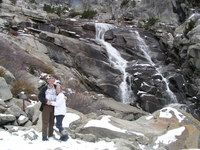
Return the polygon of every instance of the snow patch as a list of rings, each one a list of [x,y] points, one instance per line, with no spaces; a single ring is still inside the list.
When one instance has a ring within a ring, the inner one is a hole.
[[[124,133],[126,133],[127,130],[121,129],[117,127],[116,127],[109,123],[111,116],[105,116],[100,120],[91,120],[84,126],[85,128],[90,127],[95,127],[104,128],[114,131]]]
[[[31,100],[31,104],[26,107],[29,108],[36,106],[35,105],[39,102],[33,101]]]
[[[185,118],[185,116],[181,113],[176,110],[176,109],[169,107],[167,107],[160,110],[160,116],[158,117],[163,118],[171,118],[173,115],[174,114],[179,121],[180,122],[182,122]]]
[[[100,120],[91,120],[84,126],[85,128],[90,127],[94,127],[105,128],[112,131],[124,133],[132,133],[139,136],[144,136],[144,134],[138,132],[130,131],[130,132],[124,129],[119,128],[109,123],[110,121],[111,116],[105,116]]]
[[[19,120],[24,120],[26,117],[23,115],[22,114],[19,118]]]
[[[146,117],[146,120],[149,120],[153,118],[153,115],[150,115]]]
[[[181,128],[177,128],[172,130],[167,131],[167,133],[161,136],[159,136],[155,142],[156,144],[156,145],[152,147],[155,149],[157,149],[158,148],[160,143],[166,144],[167,145],[171,143],[176,141],[177,140],[176,136],[180,136],[183,132],[185,129],[185,127],[179,127]]]
[[[6,117],[7,115],[7,117],[11,116],[15,116],[11,114],[0,114],[0,117]]]
[[[70,124],[71,123],[81,118],[80,117],[80,116],[76,114],[70,113],[66,113],[66,114],[63,120],[63,127],[64,127],[68,128]]]

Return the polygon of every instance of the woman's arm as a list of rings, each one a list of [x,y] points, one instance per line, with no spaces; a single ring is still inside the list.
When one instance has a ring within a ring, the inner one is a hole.
[[[51,104],[51,105],[56,106],[64,105],[63,104],[65,100],[65,97],[63,93],[60,93],[60,94],[56,96],[56,101],[52,101]]]

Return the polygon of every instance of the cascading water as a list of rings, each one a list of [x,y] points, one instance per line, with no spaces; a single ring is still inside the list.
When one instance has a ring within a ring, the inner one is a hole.
[[[119,86],[120,91],[121,95],[121,101],[126,104],[129,104],[134,102],[134,96],[130,85],[128,85],[126,80],[130,78],[129,72],[128,74],[126,71],[127,64],[128,62],[124,59],[123,59],[118,51],[109,43],[104,40],[104,36],[105,32],[111,29],[115,28],[115,26],[109,24],[101,23],[97,23],[95,24],[96,34],[96,40],[97,40],[101,41],[103,45],[105,45],[107,51],[108,57],[109,55],[109,60],[112,65],[122,73],[123,77],[123,79],[120,85]]]
[[[139,31],[135,31],[136,36],[138,41],[138,46],[139,48],[143,53],[145,57],[151,66],[155,66],[156,65],[152,60],[149,54],[147,53],[150,51],[149,48],[145,42],[141,37],[138,32]],[[165,82],[166,87],[166,91],[170,99],[170,101],[166,103],[168,103],[168,104],[172,103],[176,103],[178,102],[176,97],[172,91],[170,90],[168,80],[165,78],[164,77],[161,72],[161,68],[156,68],[157,74],[161,76],[163,81]]]

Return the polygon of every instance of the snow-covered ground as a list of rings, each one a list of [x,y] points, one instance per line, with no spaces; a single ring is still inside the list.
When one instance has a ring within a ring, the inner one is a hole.
[[[41,141],[41,137],[40,137],[36,140],[31,141],[29,140],[24,140],[24,137],[20,136],[20,134],[18,135],[12,135],[9,133],[5,131],[1,131],[0,134],[0,144],[1,150],[54,150],[57,148],[73,150],[84,150],[82,149],[91,150],[106,150],[104,149],[114,150],[116,149],[114,143],[112,142],[107,142],[101,141],[96,143],[92,143],[79,140],[75,140],[71,138],[67,139],[69,140],[65,142],[61,142],[54,139],[53,138],[48,141]]]
[[[5,130],[1,129],[0,130],[0,150],[35,150],[39,149],[44,150],[80,150],[116,150],[118,149],[115,144],[114,142],[99,141],[94,143],[92,142],[88,142],[81,140],[69,138],[66,142],[63,142],[55,139],[59,139],[59,135],[54,132],[55,138],[50,138],[49,141],[42,141],[42,133],[35,130],[33,128],[27,131],[18,130],[19,127],[13,127],[12,131],[16,131],[11,133]],[[159,149],[160,144],[163,145],[161,144],[167,145],[177,141],[179,139],[175,138],[183,133],[185,129],[184,125],[179,127],[171,130],[169,130],[164,134],[157,137],[153,146],[152,149]],[[99,120],[91,120],[83,127],[94,127],[105,128],[109,130],[112,130],[117,132],[126,133],[127,131],[126,129],[122,129],[110,124],[110,120],[111,116],[104,116]],[[160,110],[159,118],[170,118],[174,115],[177,119],[178,122],[182,122],[185,118],[183,114],[179,112],[175,109],[170,107],[167,107]],[[67,113],[63,121],[63,126],[67,128],[68,128],[70,123],[79,119],[80,117],[79,115],[72,113]],[[140,149],[142,150],[146,150],[146,146],[144,145],[139,144]],[[146,120],[148,120],[153,119],[153,115],[148,115],[150,116],[146,116]],[[144,134],[137,132],[133,133],[139,136],[145,136]],[[27,135],[32,137],[36,136],[32,141],[27,138],[26,139]],[[56,128],[55,126],[55,130],[57,130]],[[193,150],[195,149],[191,149],[189,150]]]
[[[114,150],[118,149],[115,146],[114,142],[112,142],[100,141],[95,143],[82,141],[83,140],[72,139],[70,136],[67,142],[62,142],[53,138],[50,138],[49,141],[42,141],[42,133],[38,132],[33,129],[32,129],[28,131],[18,131],[15,128],[16,132],[11,133],[12,134],[7,131],[3,130],[0,130],[0,150],[52,150],[59,149],[80,150],[86,149],[87,150],[103,150],[107,149],[110,150]],[[78,119],[79,117],[78,115],[71,113],[67,113],[63,121],[63,126],[65,127],[69,127],[70,122],[72,122]],[[32,132],[39,136],[34,140],[25,139],[25,134],[28,134],[30,137]],[[55,135],[58,136],[60,135]]]

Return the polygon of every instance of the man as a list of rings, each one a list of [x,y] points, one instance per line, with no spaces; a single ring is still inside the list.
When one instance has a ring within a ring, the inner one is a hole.
[[[48,139],[48,137],[52,137],[53,135],[54,117],[54,106],[50,105],[47,105],[48,100],[49,101],[53,101],[52,102],[56,100],[56,91],[54,86],[55,78],[53,76],[49,76],[47,80],[48,84],[42,87],[38,95],[38,97],[42,104],[40,108],[40,109],[42,112],[42,139],[43,141],[47,141]]]

